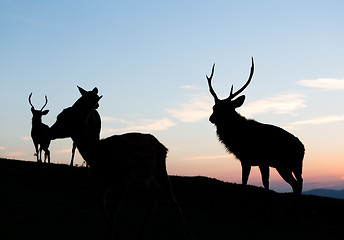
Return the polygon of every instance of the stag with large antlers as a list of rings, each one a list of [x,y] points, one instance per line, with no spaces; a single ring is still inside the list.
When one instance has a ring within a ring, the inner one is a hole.
[[[236,112],[235,109],[243,105],[245,98],[244,94],[235,99],[250,83],[254,72],[254,63],[252,57],[252,64],[250,74],[248,80],[244,86],[234,93],[232,85],[229,97],[222,100],[219,99],[214,91],[211,83],[214,72],[215,64],[213,65],[210,77],[206,76],[208,81],[209,90],[215,101],[213,108],[213,112],[209,119],[211,123],[215,124],[219,140],[223,143],[228,151],[232,153],[240,160],[242,168],[242,183],[246,186],[249,175],[252,166],[259,166],[264,187],[269,190],[269,167],[274,167],[285,181],[290,184],[295,194],[301,194],[303,182],[302,175],[302,169],[304,153],[304,146],[299,139],[290,133],[279,127],[267,124],[260,123],[254,120],[247,119]]]
[[[42,116],[48,114],[49,110],[44,110],[43,112],[44,107],[47,105],[48,101],[47,96],[45,96],[45,103],[41,109],[36,111],[31,101],[32,93],[29,96],[29,103],[31,106],[31,111],[33,115],[32,120],[32,124],[31,135],[35,148],[35,154],[37,158],[37,162],[42,162],[41,153],[42,155],[42,150],[44,150],[44,161],[45,163],[47,159],[49,164],[50,162],[50,150],[49,152],[50,139],[48,136],[48,132],[49,128],[48,126],[42,123]]]
[[[103,97],[96,94],[83,95],[75,102],[73,106],[63,110],[57,117],[56,122],[51,126],[49,135],[53,139],[71,137],[82,156],[90,166],[94,175],[99,178],[104,185],[107,185],[102,202],[109,225],[111,239],[119,234],[116,225],[117,218],[122,201],[128,189],[134,185],[141,185],[146,186],[151,200],[147,218],[140,236],[142,237],[152,215],[157,203],[157,196],[162,194],[170,199],[177,212],[181,223],[188,235],[189,239],[193,239],[192,235],[186,225],[180,208],[173,194],[166,168],[166,162],[167,148],[163,145],[153,136],[149,134],[133,133],[129,133],[121,135],[115,135],[104,139],[98,140],[92,137],[91,129],[88,126],[88,119],[98,106],[98,101]],[[112,190],[114,195],[110,206],[109,194]]]

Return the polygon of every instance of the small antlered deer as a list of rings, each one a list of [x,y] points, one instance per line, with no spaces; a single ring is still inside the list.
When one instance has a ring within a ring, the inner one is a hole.
[[[63,110],[57,117],[56,122],[51,126],[49,134],[51,139],[71,137],[78,149],[81,155],[91,167],[93,173],[100,179],[102,183],[108,186],[103,196],[103,206],[109,223],[110,237],[116,237],[118,233],[116,227],[116,220],[124,197],[129,187],[135,184],[143,185],[148,187],[150,199],[151,199],[147,219],[144,223],[142,234],[147,227],[154,210],[157,203],[157,196],[162,193],[170,199],[179,216],[181,223],[188,235],[189,239],[193,239],[192,235],[186,225],[180,208],[174,196],[166,169],[166,162],[167,148],[163,145],[153,136],[149,134],[133,133],[129,133],[121,135],[115,135],[104,139],[98,140],[92,137],[92,130],[88,127],[89,117],[98,106],[98,101],[103,97],[96,94],[82,95],[73,106]],[[114,196],[112,201],[112,205],[107,204],[109,200],[108,195],[111,190],[113,190]]]
[[[213,89],[211,83],[214,72],[215,63],[212,68],[211,76],[207,77],[209,89],[215,101],[213,108],[213,112],[209,119],[211,123],[215,124],[219,140],[223,143],[228,151],[232,153],[240,160],[242,167],[242,183],[246,186],[249,175],[252,166],[259,166],[262,177],[262,181],[265,188],[269,190],[269,167],[274,167],[285,181],[291,185],[294,194],[301,194],[303,182],[302,175],[302,167],[305,148],[299,139],[290,133],[276,126],[260,123],[253,120],[247,119],[236,112],[235,109],[243,105],[246,96],[243,95],[235,99],[249,84],[252,78],[254,70],[253,57],[250,75],[248,80],[244,86],[234,93],[232,85],[229,97],[220,101]]]
[[[35,154],[37,158],[37,162],[42,162],[41,154],[43,149],[44,151],[44,164],[46,161],[46,159],[48,159],[48,163],[50,163],[50,152],[49,150],[50,140],[47,134],[48,134],[49,127],[46,125],[42,123],[42,116],[48,114],[49,110],[44,110],[43,112],[44,107],[47,105],[48,101],[47,96],[45,96],[45,103],[41,109],[36,111],[31,101],[32,92],[29,96],[29,103],[31,106],[31,111],[33,115],[32,120],[32,124],[31,135],[35,148],[36,153]]]
[[[96,109],[94,109],[94,110],[89,116],[87,119],[87,129],[88,127],[90,133],[90,137],[94,140],[98,140],[100,139],[101,121],[100,115]],[[82,88],[78,86],[77,86],[80,93],[84,98],[91,98],[97,96],[99,90],[95,87],[92,91],[87,91]],[[71,168],[73,166],[74,158],[76,147],[77,147],[75,143],[73,141],[72,151],[72,155],[70,164]],[[86,164],[86,168],[88,166],[87,162]]]

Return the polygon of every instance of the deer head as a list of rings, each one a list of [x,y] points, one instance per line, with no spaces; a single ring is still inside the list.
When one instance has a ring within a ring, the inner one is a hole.
[[[73,106],[65,109],[58,115],[55,123],[51,126],[50,130],[49,135],[51,139],[72,137],[79,131],[84,127],[90,114],[99,107],[98,101],[103,97],[98,95],[98,90],[99,89],[95,88],[91,91],[87,91],[79,87],[78,88],[82,95],[74,104]]]
[[[253,56],[252,59],[252,64],[250,74],[248,80],[243,87],[242,87],[237,91],[233,94],[233,84],[231,88],[229,97],[225,99],[220,100],[217,96],[211,84],[214,72],[215,64],[213,65],[212,70],[210,77],[206,76],[208,81],[209,90],[212,95],[214,98],[215,104],[213,107],[213,112],[209,119],[210,122],[214,124],[219,123],[217,122],[222,121],[237,115],[235,109],[243,105],[245,99],[245,95],[243,95],[235,99],[234,98],[238,96],[249,84],[251,81],[253,75],[254,69],[254,65]]]
[[[41,120],[41,117],[44,115],[48,114],[49,110],[44,110],[43,112],[44,107],[47,105],[48,101],[47,96],[45,96],[45,103],[41,109],[40,110],[36,110],[31,102],[32,93],[30,93],[29,97],[28,101],[29,99],[29,103],[31,106],[31,111],[33,115],[33,119]]]

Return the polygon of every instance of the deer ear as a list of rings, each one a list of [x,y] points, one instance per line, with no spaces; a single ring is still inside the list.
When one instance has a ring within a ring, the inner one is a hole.
[[[78,86],[77,86],[79,91],[83,97],[85,94],[87,94],[87,91],[82,88]]]
[[[49,110],[44,110],[42,113],[42,115],[44,115],[48,114]]]
[[[98,94],[98,90],[96,86],[92,91],[93,93]]]
[[[232,102],[235,108],[237,108],[243,105],[243,104],[245,100],[245,95],[243,95],[234,100]]]

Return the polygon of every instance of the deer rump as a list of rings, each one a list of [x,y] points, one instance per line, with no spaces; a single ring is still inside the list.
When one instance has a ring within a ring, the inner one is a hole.
[[[120,176],[122,182],[124,174],[129,182],[144,182],[148,183],[153,180],[152,176],[158,177],[157,176],[162,173],[166,173],[166,162],[167,148],[162,144],[151,134],[133,133],[128,133],[121,135],[116,135],[100,140],[97,145],[97,162],[94,167],[97,172],[105,177],[110,176],[116,179],[116,176]],[[108,159],[109,155],[113,159]],[[102,164],[103,160],[107,164]],[[120,172],[116,173],[116,168]]]
[[[281,168],[290,170],[302,168],[302,163],[305,151],[304,146],[299,139],[290,133],[279,127],[267,124],[260,123],[254,120],[247,120],[245,121],[240,121],[232,125],[230,124],[225,124],[222,126],[217,126],[217,134],[221,142],[225,145],[227,150],[235,155],[242,163],[246,163],[251,166],[267,165],[276,168]]]

